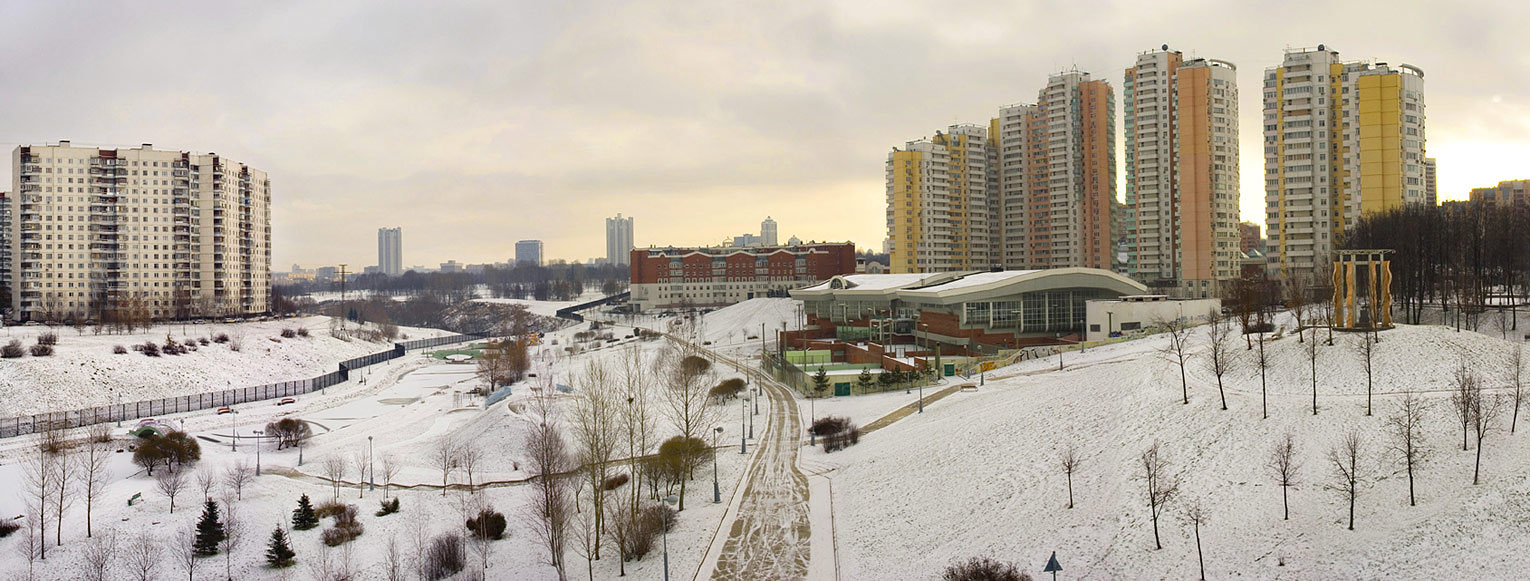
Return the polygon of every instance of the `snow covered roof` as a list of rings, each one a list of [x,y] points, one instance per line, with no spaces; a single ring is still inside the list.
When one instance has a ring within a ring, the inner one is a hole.
[[[800,300],[819,299],[862,299],[873,298],[911,300],[928,303],[949,304],[1051,289],[1072,288],[1100,288],[1124,295],[1146,294],[1146,287],[1122,275],[1105,270],[1088,268],[1061,268],[1044,270],[976,271],[945,273],[861,275],[842,275],[809,287],[791,291],[792,297]]]
[[[953,277],[955,273],[910,273],[908,274],[858,274],[837,276],[818,284],[799,290],[808,291],[835,290],[849,290],[876,291],[918,286],[946,281]]]

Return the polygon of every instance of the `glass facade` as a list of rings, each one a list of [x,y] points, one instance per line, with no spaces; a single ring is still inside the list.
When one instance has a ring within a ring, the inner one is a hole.
[[[1044,333],[1078,331],[1082,329],[1085,321],[1085,304],[1087,300],[1111,298],[1116,294],[1096,289],[1062,289],[1020,294],[1017,300],[967,302],[960,305],[963,327],[1012,330],[1017,333]]]

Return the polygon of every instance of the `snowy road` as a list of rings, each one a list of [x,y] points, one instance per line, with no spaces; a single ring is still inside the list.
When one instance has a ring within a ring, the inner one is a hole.
[[[713,579],[732,580],[776,579],[800,579],[807,575],[810,552],[809,541],[811,530],[808,511],[808,481],[797,465],[798,451],[801,445],[801,431],[797,408],[792,396],[783,386],[753,375],[773,403],[766,431],[759,443],[762,448],[747,472],[747,486],[735,520],[714,569]]]

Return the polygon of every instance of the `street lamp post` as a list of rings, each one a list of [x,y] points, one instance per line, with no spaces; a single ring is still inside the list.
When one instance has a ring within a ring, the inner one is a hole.
[[[261,475],[261,446],[260,446],[264,432],[263,430],[254,430],[253,432],[256,436],[256,440],[255,444],[257,453],[257,459],[256,474],[257,476]]]
[[[740,435],[741,443],[741,455],[747,454],[747,437],[745,431],[745,427],[747,415],[747,401],[741,398],[741,431]]]
[[[113,387],[113,392],[116,402],[118,408],[117,415],[116,427],[120,428],[122,425],[122,416],[124,415],[125,411],[122,406],[121,401],[121,396],[120,392],[116,392]]]
[[[239,412],[236,410],[231,410],[231,430],[232,434],[231,443],[231,451],[237,452],[237,416]]]
[[[749,416],[749,438],[754,439],[754,416],[758,414],[758,396],[751,394],[750,398],[753,403],[754,413]]]
[[[720,503],[720,487],[717,470],[717,463],[715,450],[716,444],[716,439],[724,429],[720,426],[714,428],[714,453],[712,454],[714,466],[713,474],[714,478],[714,503]]]
[[[667,534],[669,522],[664,522],[660,527],[663,532],[664,553],[663,557],[664,575],[664,581],[670,581],[669,566],[669,557],[667,545]],[[664,503],[669,506],[673,507],[678,497],[671,495],[664,498]]]
[[[368,479],[369,489],[375,492],[375,469],[373,465],[373,436],[369,435],[368,438]]]

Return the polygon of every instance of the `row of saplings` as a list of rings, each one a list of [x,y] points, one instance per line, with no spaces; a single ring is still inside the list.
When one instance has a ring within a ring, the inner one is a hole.
[[[194,338],[184,338],[182,342],[177,342],[168,333],[162,346],[151,341],[133,345],[131,350],[149,357],[158,357],[162,355],[180,355],[196,351],[202,346],[207,346],[213,343],[229,345],[232,351],[241,351],[240,343],[233,340],[225,333],[214,334],[211,339],[206,337]],[[113,349],[114,354],[125,354],[129,352],[128,348],[117,344]]]

